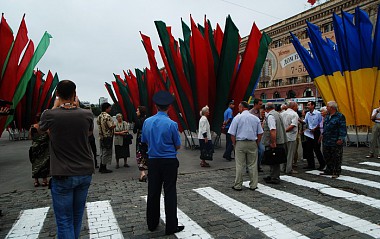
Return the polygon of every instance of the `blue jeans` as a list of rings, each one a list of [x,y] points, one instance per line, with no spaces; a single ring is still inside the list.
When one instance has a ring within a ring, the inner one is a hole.
[[[83,176],[55,177],[52,178],[51,192],[53,204],[54,212],[56,220],[57,228],[57,239],[66,239],[79,238],[84,210],[88,191],[92,179],[92,175]]]

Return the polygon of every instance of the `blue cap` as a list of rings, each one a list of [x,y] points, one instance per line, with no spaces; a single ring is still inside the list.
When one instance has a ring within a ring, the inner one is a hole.
[[[174,97],[167,91],[159,91],[153,95],[153,101],[155,104],[164,106],[172,104],[174,101]]]

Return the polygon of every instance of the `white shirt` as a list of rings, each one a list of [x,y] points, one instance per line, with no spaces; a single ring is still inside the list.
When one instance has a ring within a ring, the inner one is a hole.
[[[204,139],[203,134],[203,133],[207,133],[207,139],[209,140],[213,139],[211,138],[210,125],[206,116],[202,116],[199,121],[198,138],[199,139]]]
[[[299,117],[297,113],[292,109],[288,108],[281,116],[282,117],[285,129],[285,130],[291,125],[295,126],[294,127],[293,129],[287,132],[286,133],[288,141],[295,141],[297,137],[298,129],[298,121]]]
[[[248,110],[244,110],[241,114],[235,116],[232,122],[228,131],[228,133],[235,136],[237,141],[245,140],[249,140],[253,141],[257,140],[257,136],[263,133],[263,130],[261,126],[261,123],[258,117],[251,114]]]
[[[269,113],[265,112],[265,114],[268,126],[270,130],[276,129],[276,124],[275,119],[273,115],[269,115],[270,111]]]
[[[372,117],[373,116],[376,114],[375,118],[380,118],[380,112],[377,112],[377,109],[379,108],[375,108],[372,113]],[[380,120],[375,120],[376,123],[380,123]]]

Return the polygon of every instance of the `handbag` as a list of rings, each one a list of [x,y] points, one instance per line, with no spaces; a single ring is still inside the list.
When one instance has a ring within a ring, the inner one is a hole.
[[[123,137],[123,145],[128,145],[132,144],[133,135],[129,134],[125,135]]]
[[[113,144],[113,137],[103,137],[103,139],[101,139],[101,146],[102,148],[111,149]]]
[[[207,160],[212,161],[213,159],[213,155],[212,150],[204,149],[202,149],[201,152],[200,159],[205,160]]]
[[[272,148],[264,151],[264,154],[261,164],[266,165],[273,165],[285,163],[287,162],[287,158],[286,151],[284,148],[280,147],[275,147],[277,148]]]
[[[213,155],[214,151],[213,146],[211,142],[211,141],[212,140],[208,141],[208,143],[204,145],[204,146],[201,150],[201,152],[200,159],[205,160],[207,160],[212,161],[213,159]]]

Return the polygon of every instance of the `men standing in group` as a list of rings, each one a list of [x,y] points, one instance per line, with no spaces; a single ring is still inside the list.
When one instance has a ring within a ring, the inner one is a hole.
[[[375,122],[374,126],[372,128],[372,138],[370,146],[370,151],[369,155],[366,156],[366,158],[373,158],[375,154],[375,149],[377,146],[377,159],[380,159],[380,107],[374,109],[371,116],[371,120]],[[380,105],[380,99],[379,101],[379,107]]]
[[[242,177],[243,172],[248,166],[250,181],[249,188],[254,191],[257,187],[258,180],[257,163],[257,155],[258,143],[260,142],[263,131],[261,125],[259,118],[249,113],[249,105],[246,101],[242,101],[239,105],[239,112],[240,114],[236,116],[232,122],[228,132],[231,136],[232,143],[235,149],[236,176],[234,186],[231,188],[237,191],[241,191],[242,189],[243,178]]]
[[[150,231],[156,230],[160,219],[160,202],[162,186],[164,189],[165,214],[166,218],[166,235],[170,235],[182,231],[185,226],[178,226],[177,209],[177,198],[176,185],[178,172],[179,162],[177,158],[177,150],[180,148],[181,142],[177,123],[171,120],[167,115],[170,105],[174,102],[174,98],[168,91],[159,91],[153,96],[153,100],[159,113],[145,120],[142,131],[141,142],[148,144],[148,156],[149,154],[148,165],[149,170],[148,179],[147,216],[147,224]]]
[[[260,108],[261,109],[263,105],[262,99],[256,98],[255,98],[253,102],[253,107],[249,112],[254,115],[260,119],[260,122],[263,122],[263,118],[261,116]],[[264,151],[265,150],[264,146],[261,141],[258,141],[258,153],[257,168],[259,172],[263,172],[263,171],[261,167],[261,161],[263,157]]]
[[[336,101],[331,101],[327,103],[327,110],[329,114],[325,119],[324,122],[322,139],[323,145],[323,152],[327,165],[325,172],[320,174],[331,174],[333,179],[339,177],[341,170],[343,147],[344,140],[347,134],[346,125],[346,120],[344,115],[337,111],[338,109]],[[327,169],[332,171],[330,172],[326,171]]]
[[[232,146],[231,136],[228,132],[230,125],[233,119],[233,109],[235,105],[234,102],[234,100],[231,100],[228,105],[228,108],[225,110],[224,115],[224,120],[223,124],[226,131],[226,147],[225,151],[223,155],[223,158],[228,159],[226,160],[231,161],[232,159],[231,155],[233,150],[233,144]]]
[[[88,136],[92,133],[94,125],[92,112],[77,107],[76,92],[76,84],[68,80],[63,80],[58,83],[56,90],[58,98],[55,102],[53,109],[45,111],[41,116],[39,130],[44,131],[49,130],[50,138],[50,173],[52,177],[50,185],[53,205],[57,228],[57,238],[79,238],[84,210],[88,191],[94,171],[94,163]]]
[[[309,111],[306,115],[304,122],[307,124],[308,128],[304,133],[306,137],[306,142],[305,144],[306,148],[305,150],[307,154],[306,155],[308,165],[303,169],[315,169],[315,165],[314,154],[315,153],[319,163],[319,167],[318,170],[323,170],[325,167],[325,161],[321,152],[321,144],[319,140],[320,134],[320,124],[322,120],[321,113],[315,109],[315,102],[310,100],[307,104]]]
[[[287,139],[287,151],[288,149],[287,157],[287,161],[285,169],[285,173],[288,174],[292,174],[297,173],[296,171],[292,169],[293,161],[296,150],[297,143],[296,138],[297,140],[298,128],[298,120],[299,118],[297,113],[296,112],[298,109],[298,105],[297,103],[292,101],[288,103],[288,106],[286,111],[281,114],[283,121],[286,133]]]
[[[273,148],[285,148],[286,138],[286,134],[283,122],[281,117],[279,113],[275,110],[275,106],[272,102],[268,102],[265,106],[266,113],[266,119],[264,123],[264,132],[262,138],[263,145],[264,145],[266,150]],[[270,175],[264,178],[264,182],[272,184],[280,184],[280,164],[276,164],[274,165],[270,165]]]
[[[110,164],[112,160],[112,152],[114,129],[116,126],[112,118],[109,113],[111,112],[111,105],[106,102],[101,105],[102,111],[102,113],[98,116],[97,123],[99,129],[100,147],[101,151],[99,172],[102,173],[110,173],[113,171],[107,169],[107,164]]]

